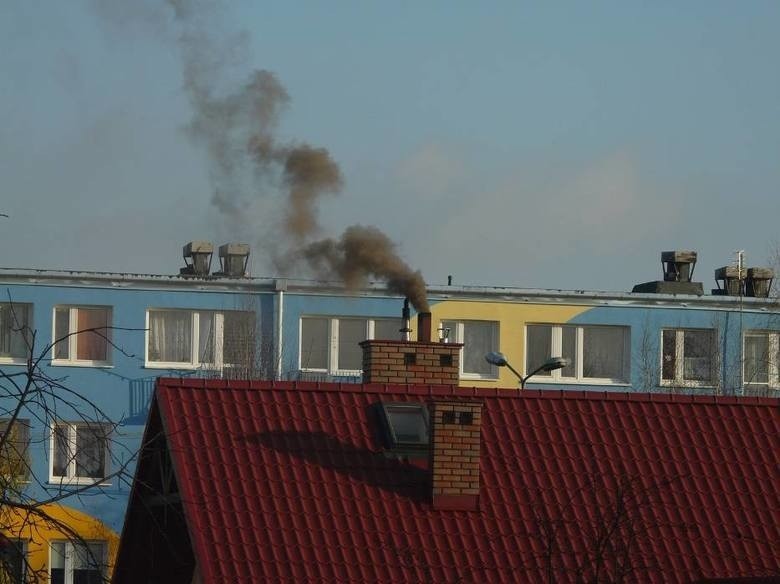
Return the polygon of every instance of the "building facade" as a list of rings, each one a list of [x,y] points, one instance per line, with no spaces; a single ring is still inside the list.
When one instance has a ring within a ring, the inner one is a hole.
[[[334,283],[283,279],[184,274],[168,276],[0,269],[0,369],[4,378],[0,400],[0,424],[16,420],[18,447],[30,469],[20,480],[26,500],[50,502],[66,509],[58,512],[77,523],[91,517],[96,525],[73,527],[89,534],[90,556],[110,564],[117,535],[121,530],[137,453],[140,447],[156,377],[256,378],[322,382],[360,382],[362,362],[361,341],[368,339],[397,339],[401,336],[403,298],[378,285],[351,292]],[[502,351],[510,365],[524,376],[551,356],[568,357],[569,366],[529,378],[526,388],[774,396],[780,395],[780,306],[775,299],[719,295],[561,291],[484,287],[441,286],[428,288],[432,340],[463,344],[459,361],[459,385],[486,388],[518,388],[518,379],[509,368],[490,365],[483,356],[490,351]],[[49,533],[49,543],[27,542],[30,536],[20,532],[5,535],[39,551],[34,567],[43,571],[62,570],[62,583],[76,578],[80,550],[68,549],[65,534]],[[31,399],[16,413],[20,397],[17,381],[33,375],[50,401]]]

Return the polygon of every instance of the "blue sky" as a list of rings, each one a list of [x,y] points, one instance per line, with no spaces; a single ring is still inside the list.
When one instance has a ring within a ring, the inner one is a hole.
[[[780,34],[780,3],[773,2],[273,2],[205,3],[203,18],[218,41],[237,38],[220,70],[220,88],[228,92],[256,69],[272,70],[292,98],[279,120],[278,139],[327,148],[342,170],[344,190],[319,202],[324,235],[336,235],[352,223],[375,224],[398,243],[400,254],[431,283],[477,284],[576,289],[629,290],[634,283],[660,278],[660,251],[690,248],[699,251],[698,277],[713,288],[712,269],[732,261],[734,249],[746,249],[748,265],[764,265],[776,240],[780,205]],[[245,240],[253,245],[253,274],[274,275],[263,246],[278,224],[278,190],[266,184],[240,226],[227,221],[213,205],[206,151],[187,134],[193,108],[183,87],[181,28],[165,0],[87,0],[70,2],[7,2],[0,4],[0,174],[3,178],[0,227],[4,266],[175,273],[181,264],[181,245],[192,239]]]

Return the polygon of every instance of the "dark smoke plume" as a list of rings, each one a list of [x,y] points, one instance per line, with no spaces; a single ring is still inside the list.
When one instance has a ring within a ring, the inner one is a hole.
[[[182,63],[183,85],[193,112],[188,128],[190,137],[207,151],[213,193],[211,203],[226,220],[228,230],[235,236],[246,237],[250,229],[268,251],[276,267],[286,274],[301,263],[322,277],[341,279],[351,289],[365,285],[370,277],[386,280],[391,290],[409,297],[418,310],[427,310],[424,282],[419,272],[415,272],[397,255],[394,244],[376,227],[351,226],[337,239],[312,240],[320,235],[319,202],[324,194],[338,194],[343,184],[341,171],[326,149],[304,144],[277,143],[277,127],[281,113],[290,101],[289,94],[273,73],[263,70],[253,71],[243,83],[236,84],[236,79],[245,78],[248,51],[246,34],[231,31],[224,18],[225,3],[218,0],[163,0],[150,4],[141,0],[92,0],[102,15],[126,23],[128,13],[135,10],[138,18],[144,22],[159,21],[160,10],[167,5],[173,18]],[[282,223],[266,215],[256,217],[257,203],[268,200],[281,189],[284,194],[281,203]]]
[[[394,243],[376,227],[355,225],[347,228],[338,240],[326,239],[314,242],[301,249],[299,253],[312,269],[325,276],[337,275],[348,288],[356,289],[366,285],[370,276],[386,280],[390,290],[408,297],[418,312],[429,312],[425,283],[420,272],[412,270],[397,254]]]

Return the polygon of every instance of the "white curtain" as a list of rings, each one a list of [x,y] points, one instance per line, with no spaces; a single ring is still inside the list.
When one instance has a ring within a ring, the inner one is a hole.
[[[183,311],[150,311],[149,316],[150,327],[149,338],[149,361],[177,363],[184,362],[191,362],[192,317],[191,313]]]

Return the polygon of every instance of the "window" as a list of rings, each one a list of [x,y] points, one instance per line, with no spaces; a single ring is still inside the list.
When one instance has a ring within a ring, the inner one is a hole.
[[[423,404],[415,403],[381,403],[381,408],[386,434],[386,442],[389,448],[402,448],[427,447],[429,443],[429,424],[427,408]]]
[[[0,476],[13,478],[24,481],[29,480],[30,463],[28,457],[30,438],[30,427],[29,420],[16,419],[13,425],[9,427],[10,419],[0,419],[0,439],[5,436],[5,440],[0,451]]]
[[[668,385],[713,386],[717,364],[716,354],[715,331],[711,329],[663,329],[662,334],[662,383]]]
[[[526,332],[526,356],[525,369],[526,373],[532,371],[552,357],[561,356],[570,360],[570,364],[562,369],[536,373],[533,377],[542,376],[551,380],[564,381],[602,383],[630,383],[630,331],[629,327],[613,326],[593,326],[543,325],[527,325]]]
[[[746,385],[763,385],[774,388],[780,387],[780,331],[750,331],[745,334],[744,343],[743,380]]]
[[[202,367],[219,369],[226,367],[251,364],[257,342],[254,313],[238,311],[194,311],[173,309],[167,310],[148,310],[146,366],[174,368],[195,368]]]
[[[94,541],[79,542],[63,541],[52,541],[50,549],[49,573],[51,584],[103,584],[106,566],[106,542]]]
[[[377,319],[355,318],[303,317],[301,321],[299,364],[301,370],[324,371],[335,374],[347,372],[359,372],[362,368],[362,350],[359,343],[367,339],[400,339],[400,331],[402,324],[401,319]]]
[[[24,364],[27,358],[29,343],[31,338],[30,333],[32,305],[28,304],[6,303],[0,303],[0,363],[17,363]]]
[[[54,333],[53,364],[108,364],[110,359],[111,315],[111,309],[106,307],[60,306],[54,308]]]
[[[498,334],[499,326],[497,322],[489,321],[478,321],[442,321],[441,325],[445,330],[449,329],[449,339],[453,342],[460,343],[464,345],[461,351],[460,368],[460,376],[466,378],[477,378],[496,379],[498,375],[498,368],[485,360],[485,355],[489,352],[498,350]]]
[[[108,449],[110,426],[102,424],[76,423],[55,423],[52,430],[51,447],[51,480],[59,482],[72,482],[86,484],[90,484],[108,476],[109,447]]]
[[[0,533],[0,583],[5,584],[23,584],[26,582],[27,566],[27,542],[23,540],[12,538],[8,538]]]

